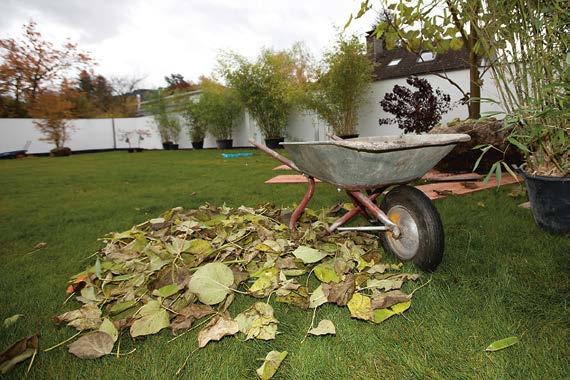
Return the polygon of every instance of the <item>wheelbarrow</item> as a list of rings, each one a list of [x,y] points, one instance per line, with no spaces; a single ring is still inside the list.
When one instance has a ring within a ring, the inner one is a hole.
[[[360,231],[370,233],[378,233],[384,249],[403,261],[410,261],[423,270],[433,272],[442,260],[444,248],[444,233],[440,216],[431,201],[422,191],[405,184],[420,178],[450,152],[457,143],[469,141],[471,136],[464,134],[431,134],[425,135],[382,136],[343,140],[331,134],[331,141],[289,142],[281,143],[289,153],[290,159],[250,139],[251,144],[308,178],[308,190],[291,217],[289,227],[295,231],[299,219],[314,193],[316,179],[329,183],[345,191],[355,206],[329,226],[327,231]],[[372,225],[341,227],[360,214],[369,220]],[[377,198],[384,194],[379,206]]]

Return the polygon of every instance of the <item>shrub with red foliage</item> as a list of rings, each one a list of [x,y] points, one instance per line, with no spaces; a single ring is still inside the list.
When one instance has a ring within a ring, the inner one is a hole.
[[[379,118],[379,124],[397,124],[400,129],[407,133],[413,132],[419,134],[423,132],[427,132],[439,123],[443,115],[451,109],[450,96],[444,93],[437,87],[435,94],[432,87],[426,79],[415,77],[409,77],[406,81],[415,91],[404,86],[395,85],[391,93],[387,93],[384,98],[380,103],[384,111],[394,115],[394,118]]]

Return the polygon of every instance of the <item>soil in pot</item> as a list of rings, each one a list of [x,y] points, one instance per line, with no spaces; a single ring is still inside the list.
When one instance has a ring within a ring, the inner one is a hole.
[[[218,149],[231,149],[233,144],[233,140],[231,139],[226,139],[222,140],[216,140],[216,142]]]
[[[558,234],[566,234],[570,233],[570,177],[557,177],[535,176],[520,170],[518,171],[524,176],[533,215],[536,223],[543,229],[551,233]]]
[[[282,136],[281,138],[277,138],[265,139],[265,143],[268,148],[273,149],[282,148],[282,146],[278,144],[281,142],[284,142],[284,138]]]
[[[50,151],[50,156],[55,157],[60,157],[67,156],[71,155],[71,149],[67,147],[63,147],[61,148],[55,148],[51,150]]]
[[[193,149],[203,149],[203,145],[204,141],[202,140],[200,141],[192,141],[192,145]]]

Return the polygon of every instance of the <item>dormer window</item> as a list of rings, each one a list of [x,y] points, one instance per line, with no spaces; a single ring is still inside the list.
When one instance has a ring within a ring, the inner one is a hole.
[[[387,65],[388,66],[394,66],[398,65],[401,61],[402,60],[400,57],[399,59],[395,59],[390,61]]]
[[[436,55],[435,53],[428,51],[424,52],[422,52],[420,56],[417,60],[418,63],[423,62],[433,61],[435,59]]]

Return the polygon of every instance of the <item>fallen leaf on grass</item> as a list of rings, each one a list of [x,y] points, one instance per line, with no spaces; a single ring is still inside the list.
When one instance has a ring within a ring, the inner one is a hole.
[[[8,328],[14,324],[15,324],[18,319],[24,316],[25,315],[20,314],[16,314],[12,316],[7,318],[4,320],[3,325],[4,328]]]
[[[5,374],[13,368],[19,363],[24,361],[29,358],[33,357],[37,352],[39,344],[39,334],[34,334],[18,341],[0,354],[0,374]]]
[[[203,348],[211,341],[218,341],[225,336],[232,335],[236,334],[239,330],[239,326],[237,322],[225,316],[219,316],[214,318],[199,332],[198,337],[198,342],[199,348]]]
[[[328,255],[316,249],[311,248],[307,246],[300,246],[292,252],[294,256],[299,259],[305,264],[316,263]]]
[[[340,306],[345,306],[352,297],[356,288],[354,275],[348,274],[342,282],[335,284],[323,284],[322,287],[324,293],[326,297],[329,302],[335,303]]]
[[[107,318],[105,318],[98,330],[107,333],[113,340],[113,342],[116,342],[118,338],[119,334],[119,333],[117,329],[113,323]]]
[[[276,351],[270,351],[266,356],[264,362],[261,367],[256,370],[258,377],[262,380],[267,380],[272,378],[278,369],[282,362],[288,354],[287,350],[282,352]]]
[[[101,331],[95,331],[80,337],[69,346],[69,352],[82,359],[95,359],[110,354],[114,344],[113,336],[112,338],[108,333]]]
[[[134,321],[130,328],[130,333],[133,338],[139,336],[154,334],[167,327],[170,325],[169,316],[166,310],[162,309],[158,301],[153,300],[149,302],[141,308],[138,314],[140,318]]]
[[[323,285],[319,285],[313,292],[310,297],[309,300],[309,307],[311,308],[315,308],[327,302],[327,297],[323,291]]]
[[[207,264],[199,268],[190,279],[188,286],[189,290],[197,295],[201,303],[212,305],[222,302],[229,292],[230,288],[234,281],[233,271],[224,264],[217,262]]]
[[[519,342],[519,338],[515,336],[511,336],[503,339],[492,342],[485,350],[485,351],[490,352],[494,352],[511,346]]]
[[[171,326],[172,332],[176,335],[179,331],[189,329],[195,321],[204,317],[215,313],[215,311],[212,307],[208,305],[196,304],[192,304],[179,311],[179,313],[173,321],[172,320]]]
[[[61,314],[61,315],[54,317],[54,322],[58,324],[66,322],[68,326],[74,327],[76,330],[81,331],[89,329],[95,329],[99,327],[102,322],[101,315],[101,310],[96,306],[92,304],[85,304],[82,308]]]
[[[236,316],[235,320],[238,324],[240,332],[246,334],[246,340],[254,338],[256,339],[267,340],[275,339],[277,328],[278,320],[274,318],[274,313],[273,309],[268,303],[258,302],[253,305]]]
[[[372,309],[379,309],[391,307],[393,305],[403,302],[408,301],[410,298],[408,294],[406,294],[399,290],[396,290],[385,293],[381,293],[373,297],[371,303]]]
[[[371,299],[368,297],[359,293],[354,293],[354,294],[348,303],[348,306],[351,316],[355,318],[367,320],[371,320],[372,316]]]
[[[329,320],[324,319],[326,320],[322,320],[318,323],[317,327],[313,328],[308,331],[308,334],[317,336],[330,334],[334,335],[336,334],[336,330],[334,324]]]

